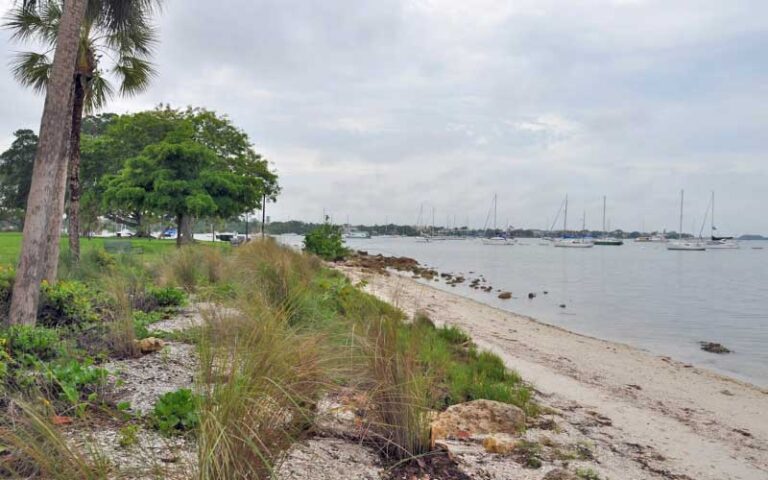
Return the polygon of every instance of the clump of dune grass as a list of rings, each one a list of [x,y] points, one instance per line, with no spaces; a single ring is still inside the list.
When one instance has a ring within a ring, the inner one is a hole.
[[[322,362],[321,340],[318,336],[298,333],[292,330],[281,311],[262,304],[251,302],[239,305],[238,312],[212,315],[208,320],[205,333],[200,337],[201,369],[199,383],[201,394],[198,436],[198,479],[240,478],[268,478],[286,449],[304,433],[312,423],[314,407],[325,385],[325,374]]]
[[[228,266],[227,259],[222,247],[206,245],[189,245],[167,254],[162,263],[162,267],[158,279],[161,284],[168,284],[181,287],[189,292],[195,292],[198,288],[215,284],[221,281]]]
[[[34,478],[60,480],[100,480],[109,478],[110,465],[96,448],[90,448],[86,451],[76,446],[64,437],[59,429],[51,421],[52,413],[45,408],[37,408],[27,402],[15,400],[10,405],[0,421],[0,445],[3,449],[3,456],[0,462],[0,477],[11,478]]]
[[[379,444],[380,450],[386,460],[401,461],[421,456],[430,450],[430,427],[428,414],[432,382],[428,374],[419,363],[414,351],[407,348],[402,348],[399,332],[399,319],[383,317],[368,330],[370,370],[374,384],[371,394],[373,408],[371,412],[374,417],[372,421],[375,443]]]

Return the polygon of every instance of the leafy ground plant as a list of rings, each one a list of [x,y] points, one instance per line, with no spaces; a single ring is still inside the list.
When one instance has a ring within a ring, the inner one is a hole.
[[[159,431],[169,436],[186,432],[196,428],[199,424],[199,416],[198,409],[199,399],[194,395],[190,389],[180,389],[175,391],[166,393],[159,398],[155,404],[153,412],[153,424]]]

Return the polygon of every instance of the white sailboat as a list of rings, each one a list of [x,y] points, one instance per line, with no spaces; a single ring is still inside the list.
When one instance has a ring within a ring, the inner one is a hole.
[[[613,237],[607,236],[606,229],[606,196],[603,196],[603,206],[602,229],[602,236],[594,241],[594,245],[605,246],[620,246],[624,244],[623,240]]]
[[[514,238],[509,238],[505,236],[493,236],[488,238],[482,238],[481,240],[484,245],[495,245],[499,246],[514,245],[516,241]],[[493,232],[495,233],[497,229],[497,196],[495,193],[492,201],[493,217]]]
[[[566,194],[565,203],[563,229],[563,237],[554,241],[554,246],[561,248],[590,248],[594,247],[594,243],[590,240],[585,238],[569,238],[565,236],[567,231],[568,196]]]
[[[739,249],[740,247],[739,243],[731,236],[716,236],[715,233],[717,229],[715,225],[714,214],[715,216],[715,196],[714,191],[712,191],[711,202],[711,213],[710,234],[710,238],[706,243],[706,248],[714,250],[726,250]]]
[[[706,248],[705,244],[699,241],[691,240],[682,240],[683,220],[684,190],[681,190],[680,211],[680,215],[678,236],[678,240],[667,244],[667,250],[682,251],[705,251]]]

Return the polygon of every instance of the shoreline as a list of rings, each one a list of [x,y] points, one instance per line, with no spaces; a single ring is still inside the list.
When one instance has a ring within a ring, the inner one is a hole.
[[[701,367],[694,366],[629,345],[578,333],[425,284],[391,270],[386,274],[349,266],[337,267],[355,281],[366,279],[365,290],[411,314],[422,309],[439,325],[450,324],[463,328],[480,347],[493,351],[535,387],[542,403],[561,412],[568,422],[579,422],[577,412],[593,412],[603,425],[589,437],[605,452],[601,461],[613,478],[664,479],[759,479],[768,477],[768,425],[757,422],[768,409],[768,389]]]
[[[748,388],[752,388],[768,395],[768,386],[764,387],[752,381],[746,376],[740,376],[736,373],[714,368],[709,366],[701,365],[678,358],[672,357],[645,347],[634,345],[624,341],[605,338],[593,334],[583,333],[539,319],[530,315],[499,307],[462,294],[458,292],[439,288],[429,282],[419,279],[412,279],[401,272],[389,271],[391,273],[413,281],[425,287],[462,298],[481,306],[495,310],[500,313],[512,315],[552,329],[559,330],[567,334],[580,337],[594,341],[600,342],[635,350],[656,358],[668,358],[672,361],[689,368],[699,369],[704,373],[718,377],[723,381],[733,382]]]

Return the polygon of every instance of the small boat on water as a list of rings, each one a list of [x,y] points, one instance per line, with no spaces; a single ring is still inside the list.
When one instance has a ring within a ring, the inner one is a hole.
[[[584,237],[576,238],[566,237],[567,227],[568,197],[566,194],[564,205],[565,205],[564,211],[563,232],[563,237],[555,240],[553,243],[554,247],[565,248],[591,248],[595,245],[592,239]],[[584,231],[584,224],[582,229]]]
[[[512,245],[516,243],[516,239],[503,235],[497,235],[481,239],[482,244],[487,245],[505,246]],[[495,193],[492,201],[493,221],[493,232],[497,232],[497,196]],[[486,225],[487,227],[488,218],[486,220]],[[488,231],[486,227],[486,232]],[[490,211],[489,214],[490,217]]]
[[[602,236],[599,238],[593,241],[594,245],[601,246],[620,246],[624,244],[623,240],[613,237],[607,236],[606,229],[606,195],[603,198],[603,206],[602,229]]]
[[[595,242],[587,238],[564,238],[554,241],[554,247],[565,248],[591,248],[595,246]]]
[[[481,241],[484,245],[512,245],[516,243],[516,240],[513,238],[509,238],[502,236],[496,236],[494,237],[486,238],[482,238]]]
[[[640,236],[634,239],[635,242],[644,243],[668,243],[669,241],[664,234],[657,235],[645,236]]]
[[[682,239],[683,221],[684,191],[685,190],[681,190],[680,211],[680,215],[678,235],[678,240],[668,243],[667,250],[674,251],[706,251],[706,246],[703,242],[694,240],[686,240]]]
[[[732,236],[716,236],[715,234],[717,230],[714,219],[715,211],[715,197],[714,192],[712,192],[710,208],[711,207],[710,238],[706,243],[706,248],[713,250],[731,250],[740,248],[738,241]]]
[[[670,242],[667,247],[667,250],[674,251],[704,251],[708,248],[702,243],[697,241],[676,241],[674,242]]]
[[[367,239],[371,238],[371,234],[367,231],[348,229],[343,235],[344,238],[351,239]]]

